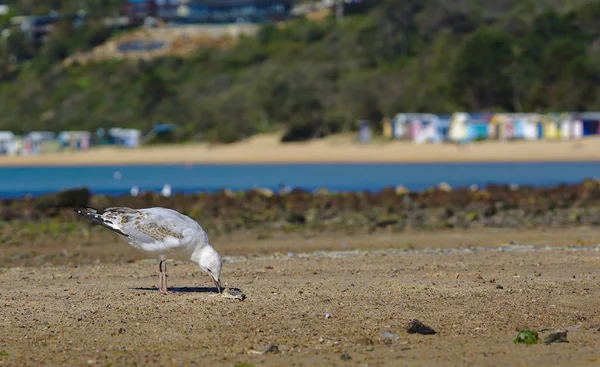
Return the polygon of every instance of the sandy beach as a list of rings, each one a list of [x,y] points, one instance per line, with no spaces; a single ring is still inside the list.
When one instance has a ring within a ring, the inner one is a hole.
[[[390,234],[319,236],[309,240],[291,234],[269,240],[215,238],[215,245],[226,257],[222,275],[225,286],[241,289],[248,298],[242,301],[217,297],[209,278],[188,261],[169,261],[169,285],[175,293],[164,297],[157,292],[157,262],[134,251],[111,233],[98,231],[97,236],[47,242],[42,246],[26,240],[10,250],[25,254],[29,252],[42,262],[35,266],[16,266],[11,257],[0,260],[0,285],[3,297],[0,349],[2,366],[74,365],[81,366],[444,366],[597,366],[600,358],[600,318],[597,307],[599,249],[597,245],[598,230],[584,229],[498,232],[491,231],[427,232],[401,235]],[[526,327],[537,330],[540,339],[537,345],[520,345],[512,343],[519,329]],[[406,324],[416,318],[437,331],[436,335],[409,334]],[[566,343],[543,344],[544,339],[560,328],[568,330]],[[312,252],[317,249],[329,249],[335,252]],[[40,256],[39,249],[50,256]]]
[[[0,157],[0,166],[55,165],[149,164],[210,163],[220,164],[283,163],[330,163],[423,162],[491,162],[546,161],[600,161],[600,138],[595,137],[572,141],[517,141],[513,142],[493,141],[473,143],[462,146],[450,144],[415,144],[411,142],[387,141],[376,140],[369,144],[360,144],[354,141],[356,135],[340,135],[310,142],[281,144],[277,134],[255,136],[243,142],[226,145],[188,144],[167,146],[145,147],[134,149],[115,147],[99,147],[80,152],[49,153],[37,156]]]

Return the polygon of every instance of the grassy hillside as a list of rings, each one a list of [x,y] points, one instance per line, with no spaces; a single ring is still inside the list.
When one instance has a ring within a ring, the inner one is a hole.
[[[458,110],[516,111],[585,110],[600,109],[600,1],[502,0],[487,3],[476,0],[384,0],[367,14],[348,16],[338,25],[332,17],[318,23],[297,19],[281,29],[266,25],[257,38],[245,38],[234,48],[225,50],[203,49],[186,59],[174,57],[146,62],[114,62],[66,68],[58,67],[58,61],[70,52],[88,45],[81,32],[68,32],[49,44],[31,60],[14,69],[0,62],[0,128],[21,132],[34,129],[91,129],[114,126],[146,128],[159,121],[175,122],[184,126],[184,138],[231,142],[255,133],[284,127],[289,133],[286,138],[296,140],[352,128],[357,118],[377,119],[400,111],[451,112]]]

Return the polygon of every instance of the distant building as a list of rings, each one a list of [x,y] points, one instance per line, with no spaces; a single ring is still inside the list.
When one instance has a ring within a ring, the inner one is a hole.
[[[389,117],[388,118],[387,116],[382,119],[381,123],[382,127],[382,133],[384,137],[389,139],[393,138],[393,128],[392,123]]]
[[[362,143],[367,143],[371,142],[372,138],[372,133],[371,122],[368,120],[362,120],[358,121],[358,123],[359,128],[358,141]]]
[[[86,131],[63,131],[58,134],[58,138],[60,145],[61,150],[65,149],[70,150],[87,150],[90,145],[91,133]]]
[[[114,144],[124,146],[130,148],[134,148],[139,146],[141,137],[141,131],[137,129],[109,128],[109,134],[114,140]]]
[[[46,151],[47,144],[55,141],[56,134],[54,132],[46,131],[33,131],[23,136],[23,153],[26,155],[37,155]]]
[[[14,155],[16,152],[16,137],[12,132],[8,131],[0,131],[0,155]]]
[[[585,112],[577,114],[577,119],[582,120],[582,135],[587,136],[600,135],[600,112]]]
[[[158,2],[165,3],[165,1],[147,0],[128,0],[125,6],[124,12],[129,21],[130,24],[141,24],[146,17],[156,17],[158,9]]]
[[[291,13],[295,0],[199,0],[195,1],[173,0],[128,0],[125,12],[132,23],[139,24],[147,17],[155,17],[165,22],[180,24],[215,24],[238,23],[259,23],[285,20],[291,17]]]
[[[450,122],[450,117],[446,116],[426,113],[397,113],[392,120],[392,134],[395,139],[408,139],[417,143],[430,142],[438,143],[444,141],[448,133]]]
[[[570,139],[579,139],[583,137],[583,122],[579,119],[572,116],[564,116],[560,121],[560,136],[563,140]]]
[[[76,27],[80,26],[86,21],[87,17],[86,13],[76,14],[60,14],[56,12],[50,13],[52,14],[40,16],[16,16],[11,18],[11,24],[14,30],[22,32],[25,36],[34,46],[38,47],[45,43],[52,35],[57,23],[63,21],[72,22],[73,26]]]
[[[538,131],[538,123],[541,117],[537,114],[518,113],[497,113],[491,118],[488,129],[488,134],[490,139],[505,140],[513,140],[517,139],[534,140],[541,138]]]
[[[489,138],[489,125],[492,115],[486,114],[471,114],[463,112],[457,112],[452,115],[448,132],[448,140],[459,143],[464,143],[472,141],[481,140]]]
[[[8,5],[5,2],[1,1],[0,4],[0,16],[3,15],[7,14],[9,11],[10,10]]]

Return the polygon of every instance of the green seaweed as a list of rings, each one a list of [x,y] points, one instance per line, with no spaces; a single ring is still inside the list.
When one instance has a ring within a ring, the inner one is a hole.
[[[524,329],[520,331],[519,331],[517,335],[513,341],[516,344],[524,344],[529,345],[538,343],[538,332],[534,330],[528,329]]]

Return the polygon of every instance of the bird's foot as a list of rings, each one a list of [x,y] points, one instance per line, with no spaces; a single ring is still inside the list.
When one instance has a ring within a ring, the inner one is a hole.
[[[166,290],[159,289],[159,292],[163,295],[169,295],[180,294],[182,293],[178,292]]]

